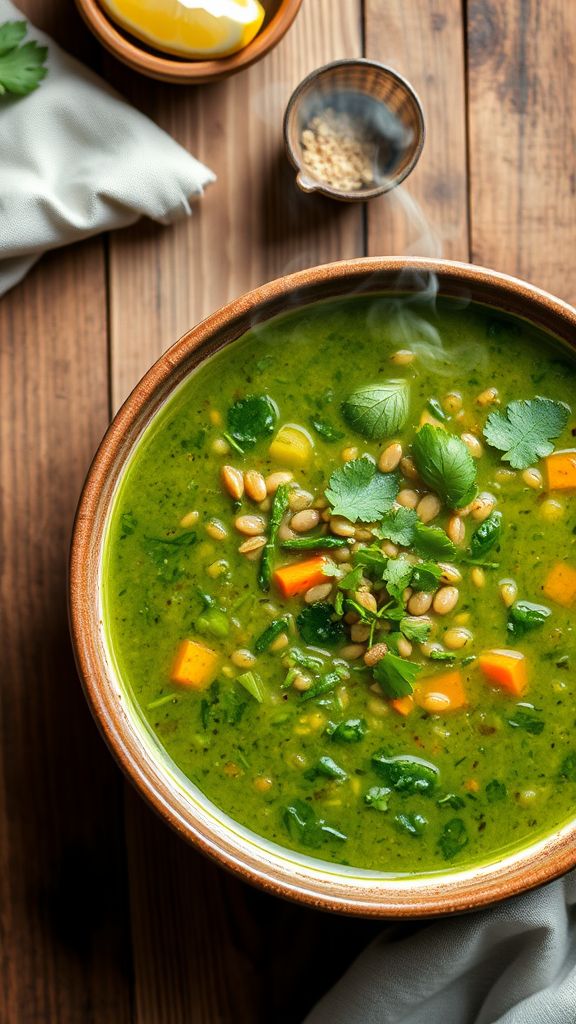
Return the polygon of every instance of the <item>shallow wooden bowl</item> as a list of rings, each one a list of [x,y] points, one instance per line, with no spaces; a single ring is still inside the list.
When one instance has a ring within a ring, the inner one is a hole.
[[[435,872],[417,877],[399,877],[323,862],[277,846],[231,820],[179,772],[141,717],[115,665],[102,620],[101,588],[105,531],[116,489],[143,431],[180,384],[208,355],[235,340],[255,325],[285,311],[335,296],[411,293],[457,297],[460,301],[473,300],[522,317],[576,348],[576,309],[521,281],[481,268],[440,260],[356,259],[311,269],[274,281],[236,300],[192,329],[159,359],[139,383],[113,421],[95,457],[80,499],[73,534],[70,569],[70,622],[77,663],[89,704],[107,742],[125,773],[160,816],[182,836],[223,865],[270,892],[333,911],[388,918],[429,916],[473,909],[513,895],[553,879],[576,865],[576,819],[532,846],[472,869]]]
[[[300,8],[303,0],[261,0],[267,14],[263,26],[253,40],[243,49],[232,55],[220,59],[204,60],[187,60],[151,49],[147,45],[126,32],[112,21],[97,0],[76,0],[76,4],[87,25],[105,48],[121,61],[133,69],[155,79],[178,84],[199,84],[217,80],[232,75],[258,61],[276,46],[290,27]]]

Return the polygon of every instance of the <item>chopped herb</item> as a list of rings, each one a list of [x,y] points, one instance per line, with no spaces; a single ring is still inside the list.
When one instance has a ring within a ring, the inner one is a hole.
[[[323,549],[328,550],[341,548],[349,544],[349,540],[343,538],[333,537],[326,535],[320,535],[313,537],[304,537],[285,540],[280,542],[280,547],[287,550],[308,550]]]
[[[335,612],[334,606],[327,602],[317,602],[303,608],[299,614],[296,621],[299,632],[305,643],[313,645],[335,644],[344,639],[345,634],[342,622],[334,618]]]
[[[498,511],[493,511],[477,528],[472,536],[470,546],[471,555],[473,559],[482,559],[500,540],[502,528],[502,514]]]
[[[295,799],[285,809],[283,815],[284,826],[292,840],[310,848],[318,848],[324,840],[335,839],[345,841],[348,837],[338,830],[330,826],[322,819],[317,817],[312,807],[302,799]]]
[[[21,45],[28,28],[27,21],[7,21],[0,25],[0,96],[9,93],[20,96],[24,96],[36,89],[47,73],[47,69],[43,66],[47,58],[48,48],[40,45],[34,40]]]
[[[414,535],[412,546],[422,557],[449,560],[453,559],[456,555],[457,550],[454,544],[443,530],[439,527],[426,525],[418,521],[415,526]]]
[[[191,546],[196,542],[196,531],[187,531],[174,537],[166,538],[146,537],[143,541],[144,550],[157,568],[157,575],[162,582],[173,583],[184,575],[184,571],[180,563],[181,550]]]
[[[339,580],[338,587],[343,590],[356,591],[358,589],[363,576],[363,565],[358,565]]]
[[[131,511],[127,511],[122,514],[120,518],[121,532],[121,537],[125,537],[133,534],[139,522]]]
[[[517,704],[513,717],[507,719],[507,724],[514,728],[519,728],[532,735],[540,735],[544,728],[545,722],[541,719],[539,714],[533,706],[528,704]]]
[[[239,723],[249,703],[244,699],[236,686],[228,689],[220,691],[218,702],[218,709],[227,725],[235,725]],[[238,682],[240,682],[240,677],[238,677]]]
[[[419,520],[415,509],[400,507],[385,512],[378,527],[373,531],[375,536],[382,540],[389,540],[404,547],[409,547],[413,544],[415,527]]]
[[[387,812],[389,801],[392,791],[386,787],[374,786],[367,791],[364,797],[365,804],[375,810],[382,812]]]
[[[454,793],[450,793],[440,798],[436,802],[438,807],[448,807],[454,810],[462,809],[465,805],[465,802],[463,798]]]
[[[373,462],[367,457],[349,461],[332,473],[325,495],[332,506],[333,514],[342,516],[352,521],[372,522],[378,520],[391,507],[398,493],[398,480],[395,474],[385,474],[378,472]]]
[[[228,409],[227,420],[229,435],[243,450],[254,447],[258,441],[272,433],[277,419],[277,411],[275,405],[267,395],[249,395],[237,401]]]
[[[456,659],[456,655],[452,652],[435,648],[432,648],[429,653],[429,658],[434,661],[452,661]]]
[[[417,813],[400,813],[394,817],[394,822],[396,826],[400,831],[404,831],[413,836],[418,837],[422,835],[428,823],[427,819]]]
[[[309,780],[313,780],[319,775],[340,781],[345,781],[348,777],[346,771],[339,766],[330,756],[321,756],[315,765],[304,773],[305,778]]]
[[[259,654],[265,651],[288,627],[288,619],[284,617],[272,621],[266,629],[259,635],[254,644],[254,649],[255,653]]]
[[[388,756],[384,750],[373,755],[372,764],[378,775],[382,777],[388,786],[395,790],[409,795],[419,793],[431,796],[437,783],[439,774],[438,769],[432,764],[410,755]]]
[[[309,422],[318,435],[324,439],[330,442],[341,440],[345,435],[323,418],[318,416],[311,416]]]
[[[427,407],[430,413],[437,419],[442,422],[447,422],[449,418],[438,400],[434,398],[432,398],[427,401]]]
[[[335,671],[329,671],[318,677],[310,688],[302,693],[300,698],[303,703],[320,697],[334,689],[341,681],[340,675]]]
[[[281,484],[277,489],[274,495],[268,528],[268,535],[266,543],[262,550],[258,578],[258,583],[261,590],[265,591],[269,590],[272,573],[272,562],[274,555],[278,532],[283,517],[289,506],[289,488],[287,484]]]
[[[514,603],[509,609],[508,616],[507,631],[516,638],[524,636],[528,632],[544,624],[544,623],[551,614],[551,610],[546,606],[521,600]]]
[[[321,659],[315,656],[306,654],[297,648],[292,648],[290,651],[290,657],[292,661],[300,667],[303,668],[314,671],[318,671],[322,669],[323,663]]]
[[[365,386],[358,389],[347,398],[342,405],[342,413],[345,420],[350,427],[366,439],[379,441],[394,435],[405,425],[409,410],[409,385],[407,381],[398,379],[388,381],[380,385]]]
[[[255,672],[251,671],[247,671],[237,677],[236,682],[242,686],[252,697],[260,703],[265,699],[266,691],[263,682],[259,675]]]
[[[367,729],[365,720],[360,718],[356,718],[346,720],[338,724],[328,728],[327,731],[333,741],[346,743],[355,743],[361,741],[366,733]]]
[[[568,755],[562,762],[560,769],[560,777],[568,780],[572,782],[576,782],[576,752],[575,752]]]
[[[406,558],[402,556],[398,558],[387,560],[383,573],[383,577],[386,583],[387,590],[391,597],[401,601],[403,592],[410,584],[415,566]]]
[[[424,562],[414,565],[410,585],[414,590],[427,592],[436,590],[442,575],[442,569],[437,565],[430,562]]]
[[[421,643],[425,642],[430,635],[431,625],[430,621],[423,621],[421,617],[407,616],[400,620],[399,628],[401,633],[410,641]]]
[[[551,442],[561,434],[567,424],[571,409],[567,404],[542,397],[537,397],[531,400],[514,401],[508,404],[504,413],[495,411],[489,415],[484,430],[484,436],[489,445],[503,451],[502,459],[516,469],[527,469],[539,459],[549,455],[555,448]]]
[[[499,780],[495,779],[486,785],[485,790],[487,799],[490,804],[504,800],[507,796],[507,788],[505,784]]]
[[[460,818],[454,818],[445,824],[439,839],[438,844],[440,850],[445,860],[453,860],[467,845],[469,840],[465,824]]]
[[[457,436],[448,432],[444,429],[426,424],[417,432],[412,448],[412,453],[417,470],[426,484],[433,489],[450,509],[459,508],[469,503],[476,493],[476,469],[474,460],[464,442]]]
[[[390,698],[397,698],[409,695],[413,692],[413,681],[421,670],[421,666],[389,652],[373,667],[373,676],[380,685],[385,695]]]

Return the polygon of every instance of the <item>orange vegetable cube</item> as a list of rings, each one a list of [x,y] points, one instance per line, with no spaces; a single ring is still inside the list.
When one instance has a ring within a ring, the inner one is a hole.
[[[171,676],[172,681],[199,691],[207,688],[214,680],[218,672],[219,662],[219,655],[214,651],[200,642],[186,639],[180,645],[172,671]]]
[[[550,571],[544,583],[543,590],[545,595],[552,600],[561,605],[568,608],[572,606],[576,600],[576,569],[564,562],[558,562]]]
[[[487,680],[493,685],[498,686],[508,691],[515,696],[521,696],[524,692],[528,683],[527,666],[525,657],[521,652],[510,649],[495,649],[482,653],[479,657],[479,665]]]
[[[576,489],[576,449],[564,450],[554,452],[546,458],[545,463],[548,490],[557,490]]]
[[[304,592],[312,587],[326,582],[326,577],[324,571],[328,561],[325,556],[315,556],[314,558],[282,566],[276,569],[273,574],[273,579],[283,597],[291,597]]]
[[[466,706],[468,702],[460,671],[455,669],[422,680],[415,689],[415,697],[416,703],[430,713],[442,713],[454,711]]]
[[[390,701],[391,706],[400,714],[405,717],[409,715],[414,708],[414,699],[412,695],[408,695],[403,697],[397,698]]]

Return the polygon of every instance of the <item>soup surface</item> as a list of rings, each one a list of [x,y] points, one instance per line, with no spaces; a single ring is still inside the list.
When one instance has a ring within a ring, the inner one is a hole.
[[[554,830],[572,816],[576,785],[575,696],[576,641],[571,608],[576,600],[576,454],[572,449],[576,420],[570,409],[576,370],[567,349],[529,325],[478,306],[442,301],[433,306],[405,298],[356,298],[309,307],[258,327],[208,361],[185,382],[143,437],[122,480],[108,527],[103,597],[110,643],[125,682],[158,740],[182,772],[230,816],[272,841],[326,860],[392,873],[419,873],[485,862]]]

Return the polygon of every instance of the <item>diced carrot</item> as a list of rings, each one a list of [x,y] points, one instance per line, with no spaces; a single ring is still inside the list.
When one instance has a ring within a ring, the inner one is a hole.
[[[561,605],[568,608],[572,606],[576,600],[576,569],[564,562],[559,562],[549,572],[544,583],[543,590],[545,595],[552,600]]]
[[[414,698],[410,695],[408,695],[403,697],[397,698],[390,701],[391,706],[400,714],[406,718],[411,713],[414,708]]]
[[[482,653],[479,657],[479,666],[489,682],[506,690],[516,696],[521,696],[524,692],[528,682],[526,657],[520,652],[510,649],[494,649]]]
[[[416,703],[430,713],[441,713],[454,711],[466,706],[468,702],[460,670],[450,670],[422,680],[415,689],[415,697]]]
[[[564,450],[554,452],[546,458],[545,463],[548,490],[557,490],[576,489],[576,449]]]
[[[315,556],[314,558],[285,565],[276,569],[273,574],[273,579],[281,593],[283,597],[291,597],[304,592],[313,586],[326,582],[325,568],[328,562],[325,556]]]
[[[180,645],[172,671],[171,676],[172,681],[196,690],[202,690],[208,687],[214,680],[218,671],[219,655],[213,650],[199,642],[186,639]]]
[[[464,789],[468,792],[474,793],[479,791],[480,787],[479,783],[475,778],[471,778],[466,780],[464,784]]]

